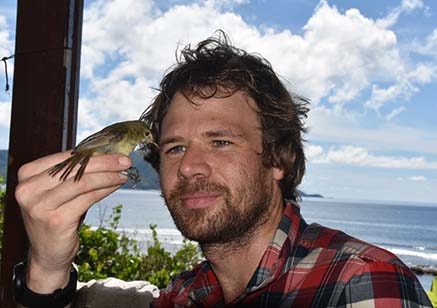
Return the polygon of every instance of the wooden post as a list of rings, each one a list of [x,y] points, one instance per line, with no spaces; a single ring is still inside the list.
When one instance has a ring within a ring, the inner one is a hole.
[[[20,166],[37,158],[72,147],[75,143],[78,93],[81,37],[83,6],[83,0],[40,0],[36,1],[18,0],[17,7],[17,17],[15,59],[10,135],[4,228],[0,289],[0,307],[13,307],[12,269],[15,264],[25,258],[27,238],[23,225],[19,208],[14,197],[14,193],[17,182],[17,172]]]

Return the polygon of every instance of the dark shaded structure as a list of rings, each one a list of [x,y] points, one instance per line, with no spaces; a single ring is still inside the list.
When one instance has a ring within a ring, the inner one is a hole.
[[[27,239],[18,206],[14,197],[14,192],[18,181],[17,172],[20,166],[39,157],[70,148],[75,144],[80,57],[83,0],[52,0],[34,1],[18,0],[15,55],[15,62],[8,167],[6,201],[0,288],[0,307],[13,307],[12,270],[14,265],[26,257]]]

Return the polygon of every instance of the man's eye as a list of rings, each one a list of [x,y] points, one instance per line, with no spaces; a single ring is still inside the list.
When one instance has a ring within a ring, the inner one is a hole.
[[[176,146],[174,147],[173,147],[169,149],[164,153],[168,154],[175,154],[185,151],[185,147],[183,146]]]
[[[214,146],[219,147],[224,147],[230,145],[231,143],[230,141],[222,140],[217,140],[213,142],[214,144]]]

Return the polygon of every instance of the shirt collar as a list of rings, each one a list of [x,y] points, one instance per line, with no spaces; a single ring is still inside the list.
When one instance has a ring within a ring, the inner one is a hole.
[[[248,294],[265,286],[277,277],[280,273],[288,256],[294,251],[301,233],[306,224],[300,214],[300,206],[295,202],[288,199],[285,203],[284,213],[273,238],[266,250],[245,291],[237,301]],[[214,306],[223,306],[224,302],[221,286],[213,270],[208,261],[206,261],[201,264],[197,274],[185,287],[183,291],[179,293],[174,302],[181,301],[185,301],[189,298],[196,303],[201,303],[211,306],[210,298],[214,298],[215,302]]]
[[[249,282],[245,294],[250,293],[268,284],[279,275],[288,256],[293,254],[302,230],[305,229],[306,224],[300,214],[300,206],[295,202],[288,199],[285,203],[285,207],[284,212],[275,234],[264,254],[257,269]]]

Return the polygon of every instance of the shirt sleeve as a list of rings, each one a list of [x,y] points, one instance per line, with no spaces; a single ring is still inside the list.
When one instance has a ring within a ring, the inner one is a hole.
[[[406,266],[402,264],[393,264],[385,262],[369,262],[359,274],[353,275],[351,279],[346,283],[338,301],[337,307],[360,308],[382,308],[389,307],[393,308],[402,307],[420,308],[425,307],[433,307],[426,293],[414,273]]]

